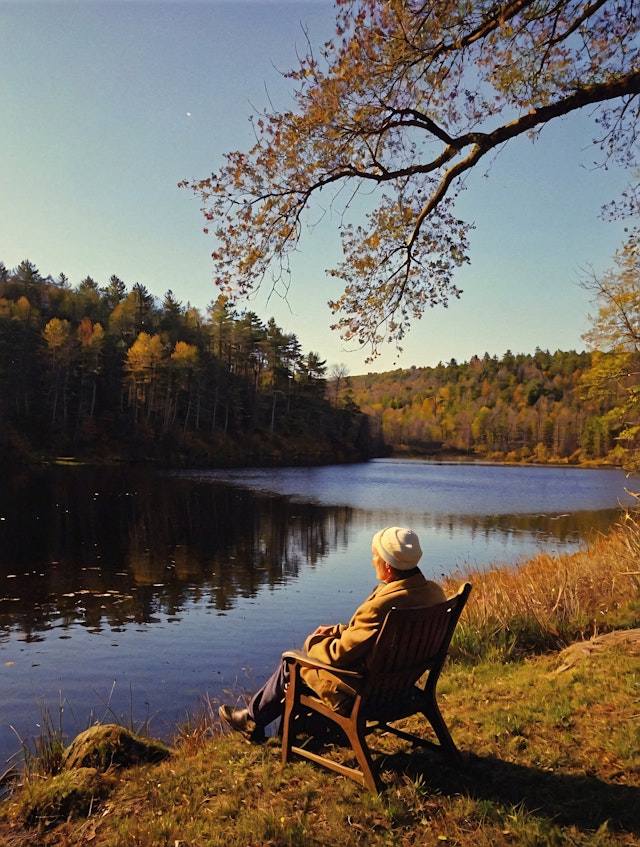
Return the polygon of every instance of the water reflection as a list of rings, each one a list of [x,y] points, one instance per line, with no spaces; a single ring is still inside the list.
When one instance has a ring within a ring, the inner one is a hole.
[[[480,538],[492,543],[491,549],[501,554],[505,544],[521,544],[523,552],[535,552],[537,542],[572,549],[595,531],[605,530],[619,512],[615,509],[557,514],[476,514],[418,511],[414,500],[385,509],[376,501],[370,510],[324,502],[316,496],[323,486],[316,484],[328,471],[313,469],[307,482],[308,496],[267,492],[262,482],[253,490],[209,474],[166,475],[145,470],[57,468],[8,475],[0,494],[0,637],[14,630],[27,642],[42,640],[52,627],[64,630],[79,625],[92,632],[154,622],[160,613],[176,619],[189,607],[204,602],[222,613],[233,609],[239,598],[255,598],[262,589],[285,585],[299,578],[301,567],[313,568],[333,551],[346,549],[354,533],[364,527],[369,531],[391,522],[404,520],[408,511],[437,562],[438,573],[461,564],[463,557],[450,542],[462,538],[472,551]],[[343,493],[345,469],[333,469],[332,481],[343,475]],[[272,483],[288,474],[270,476]]]
[[[232,609],[238,597],[255,597],[262,588],[281,585],[297,578],[303,564],[312,568],[333,548],[346,542],[352,509],[300,504],[276,497],[260,497],[221,485],[197,486],[185,480],[164,478],[143,471],[135,473],[106,469],[96,472],[83,469],[55,468],[9,478],[0,498],[0,573],[4,585],[0,602],[0,631],[20,630],[27,641],[36,640],[55,623],[63,629],[78,623],[92,631],[152,621],[159,612],[176,616],[188,605],[205,599],[221,611]]]

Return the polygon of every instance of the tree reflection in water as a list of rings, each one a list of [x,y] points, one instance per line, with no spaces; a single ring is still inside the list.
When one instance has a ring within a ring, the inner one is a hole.
[[[0,491],[0,575],[4,586],[0,600],[0,633],[21,632],[25,641],[40,640],[53,625],[64,628],[80,625],[92,631],[152,622],[159,613],[178,617],[188,605],[205,600],[222,613],[233,609],[239,598],[255,598],[261,589],[284,585],[298,578],[302,567],[313,568],[334,550],[346,547],[355,522],[361,524],[366,510],[253,490],[199,476],[161,474],[149,469],[113,468],[47,467],[8,474]],[[463,532],[473,540],[494,535],[550,538],[562,545],[575,545],[613,521],[618,510],[553,515],[529,514],[436,514],[429,516],[434,532],[453,534]],[[389,522],[389,515],[381,513],[379,520]]]
[[[0,600],[0,630],[20,630],[27,640],[39,640],[55,621],[57,626],[81,625],[98,632],[102,626],[121,627],[131,623],[149,623],[159,612],[178,616],[186,604],[206,598],[220,611],[232,609],[238,597],[255,597],[261,588],[281,585],[297,577],[303,564],[312,568],[337,544],[346,542],[352,509],[295,503],[286,498],[259,495],[221,485],[201,485],[143,470],[67,468],[54,467],[10,476],[0,500],[1,514],[0,573],[7,589]]]

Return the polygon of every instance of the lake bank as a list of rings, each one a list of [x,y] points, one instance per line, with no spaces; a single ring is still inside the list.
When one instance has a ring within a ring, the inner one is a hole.
[[[481,464],[501,466],[572,467],[588,469],[622,469],[620,458],[605,458],[591,459],[579,452],[569,457],[561,457],[541,452],[525,456],[518,456],[512,453],[496,451],[490,453],[482,452],[455,450],[429,451],[420,451],[413,448],[405,449],[395,446],[383,455],[388,458],[441,462]]]
[[[112,457],[44,456],[23,463],[28,466],[55,465],[102,466],[141,466],[190,469],[209,467],[216,469],[243,469],[255,467],[276,468],[315,466],[349,465],[379,459],[400,459],[444,463],[464,463],[505,466],[570,467],[589,469],[622,469],[620,461],[574,457],[546,457],[508,458],[508,454],[498,453],[490,454],[449,451],[423,453],[413,450],[395,449],[367,455],[354,451],[333,452],[316,450],[303,453],[292,452],[287,454],[283,451],[256,457],[259,461],[251,461],[252,457],[242,458],[225,453],[206,463],[181,461],[172,465],[158,459],[148,458],[131,459]],[[5,459],[3,465],[16,464]]]
[[[607,639],[600,650],[586,651],[577,662],[560,650],[516,657],[507,640],[483,637],[478,645],[463,626],[453,660],[446,666],[439,688],[439,703],[464,759],[464,768],[453,771],[431,753],[389,751],[384,793],[376,798],[351,782],[302,761],[282,767],[278,739],[251,746],[238,736],[221,735],[213,702],[175,733],[176,754],[163,764],[109,772],[92,780],[90,793],[78,791],[75,805],[65,806],[64,820],[58,820],[54,798],[61,796],[54,777],[40,776],[0,806],[0,835],[13,847],[51,847],[55,845],[109,847],[188,844],[242,847],[249,845],[328,845],[405,847],[409,844],[450,843],[463,847],[486,843],[498,847],[531,844],[541,847],[625,847],[640,844],[640,752],[636,744],[639,696],[638,657],[630,646]],[[637,519],[587,551],[563,557],[552,569],[562,579],[564,603],[543,573],[535,590],[530,587],[531,573],[540,570],[528,562],[513,578],[521,597],[530,596],[530,633],[541,621],[540,604],[546,602],[549,631],[580,632],[590,620],[592,632],[640,625],[638,578],[628,565],[640,557]],[[485,586],[477,575],[468,607],[467,630],[477,630],[480,612],[491,600],[487,625],[495,625],[509,605],[490,579]],[[518,631],[513,622],[521,611],[512,603],[514,618],[503,622],[505,633]]]

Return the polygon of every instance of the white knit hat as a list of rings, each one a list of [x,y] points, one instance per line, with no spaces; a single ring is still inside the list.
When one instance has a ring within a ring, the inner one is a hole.
[[[390,526],[383,529],[374,535],[373,546],[388,565],[397,570],[410,570],[417,565],[422,555],[420,544],[418,537],[411,529],[394,526]]]

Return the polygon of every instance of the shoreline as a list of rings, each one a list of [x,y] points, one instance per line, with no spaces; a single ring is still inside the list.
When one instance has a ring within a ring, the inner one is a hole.
[[[464,574],[474,586],[455,633],[450,656],[438,685],[440,707],[462,757],[462,768],[453,768],[432,751],[408,748],[399,740],[384,738],[384,790],[378,796],[305,760],[282,765],[279,738],[252,745],[241,735],[222,733],[214,702],[204,702],[202,713],[177,727],[169,756],[158,763],[127,762],[109,753],[74,770],[63,767],[68,756],[53,731],[22,776],[15,774],[11,794],[0,802],[0,842],[17,847],[118,847],[190,844],[211,847],[327,847],[389,847],[446,842],[458,847],[535,845],[542,847],[629,847],[640,839],[640,752],[637,747],[638,661],[640,654],[640,587],[636,573],[640,554],[640,526],[636,512],[622,525],[581,552],[552,557],[539,554],[516,569]],[[349,753],[338,744],[331,753],[344,759]],[[416,715],[405,724],[410,732],[421,721]],[[459,576],[444,587],[452,595]]]

